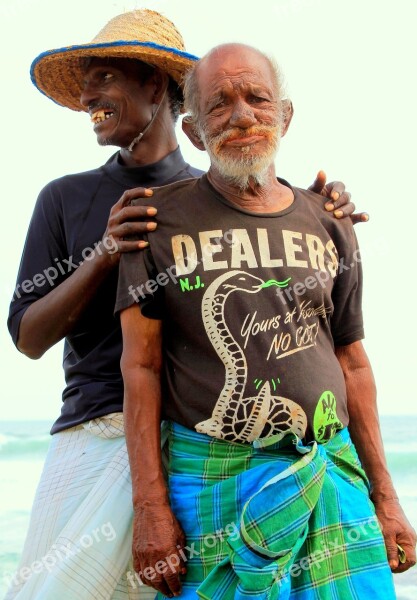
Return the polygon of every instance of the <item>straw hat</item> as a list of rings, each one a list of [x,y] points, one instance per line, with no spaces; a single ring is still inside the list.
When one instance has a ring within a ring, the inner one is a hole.
[[[172,22],[157,12],[145,9],[125,13],[112,18],[90,43],[65,47],[44,52],[33,61],[30,72],[32,81],[39,90],[58,104],[77,111],[85,111],[79,100],[82,89],[83,74],[82,59],[88,57],[130,58],[142,61],[160,68],[181,85],[184,73],[199,58],[186,52],[182,37]]]

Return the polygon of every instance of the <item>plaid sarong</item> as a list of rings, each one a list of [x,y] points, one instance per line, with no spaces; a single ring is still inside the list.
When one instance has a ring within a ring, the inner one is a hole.
[[[228,442],[197,433],[171,422],[169,434],[170,453],[169,482],[172,508],[184,528],[187,542],[187,573],[183,580],[182,599],[231,600],[267,599],[294,600],[391,600],[395,598],[392,576],[388,564],[384,542],[369,495],[368,483],[347,430],[342,430],[324,445],[304,445],[294,436],[287,436],[282,440],[271,438],[254,445]]]

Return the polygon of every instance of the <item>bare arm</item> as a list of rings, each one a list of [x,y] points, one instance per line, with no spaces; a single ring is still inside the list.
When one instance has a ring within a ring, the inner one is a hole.
[[[124,241],[124,237],[134,234],[138,234],[155,229],[156,224],[137,221],[156,214],[156,209],[148,207],[134,206],[126,206],[133,198],[150,197],[153,191],[142,188],[135,188],[124,193],[111,210],[106,231],[102,241],[92,257],[85,261],[64,281],[45,296],[34,302],[26,311],[21,320],[17,345],[21,352],[34,359],[40,358],[47,350],[71,332],[75,324],[98,291],[102,283],[119,262],[121,253],[137,250],[145,246],[145,242]]]
[[[121,364],[125,390],[124,405],[124,416],[126,439],[132,478],[132,487],[134,514],[132,550],[135,570],[139,573],[142,581],[169,596],[178,595],[181,589],[179,574],[185,572],[183,560],[177,551],[184,547],[185,542],[183,533],[170,508],[162,467],[160,442],[161,402],[160,374],[162,361],[162,325],[160,321],[143,318],[139,306],[135,305],[121,312],[121,320],[123,336],[123,351]]]
[[[416,541],[416,534],[405,516],[400,504],[389,473],[385,457],[381,435],[376,400],[376,389],[370,363],[361,342],[356,342],[351,345],[336,347],[336,355],[342,368],[346,382],[349,418],[349,429],[360,459],[371,484],[371,496],[384,536],[389,561],[391,568],[394,572],[402,572],[414,565],[416,561],[415,545]],[[407,561],[403,564],[399,563],[397,543],[406,551]]]

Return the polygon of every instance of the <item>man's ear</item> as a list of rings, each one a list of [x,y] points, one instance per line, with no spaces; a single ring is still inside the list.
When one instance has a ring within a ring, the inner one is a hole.
[[[187,136],[195,147],[202,151],[206,150],[204,145],[198,132],[196,129],[194,124],[190,117],[185,116],[182,121],[182,127],[183,131]]]
[[[154,85],[153,97],[152,100],[154,104],[160,104],[162,100],[165,96],[169,83],[169,78],[167,74],[162,71],[158,68],[155,68],[151,78],[151,80]]]
[[[282,137],[285,135],[288,129],[292,119],[294,112],[294,110],[292,102],[288,99],[284,99],[282,102],[283,118],[283,126],[281,136]]]

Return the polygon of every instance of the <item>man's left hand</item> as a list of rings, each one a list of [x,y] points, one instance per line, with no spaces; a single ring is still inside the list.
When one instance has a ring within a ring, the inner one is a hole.
[[[319,171],[314,182],[308,189],[328,199],[324,206],[326,210],[333,213],[336,218],[342,218],[350,216],[353,224],[361,222],[366,222],[369,220],[369,216],[366,212],[354,213],[356,206],[351,200],[351,194],[346,192],[344,183],[337,181],[326,184],[326,175],[323,171]]]
[[[385,542],[389,564],[393,573],[400,573],[405,571],[416,564],[416,533],[407,519],[399,503],[397,498],[387,499],[373,500],[377,516],[381,527]],[[405,551],[405,562],[401,563],[397,544]]]

